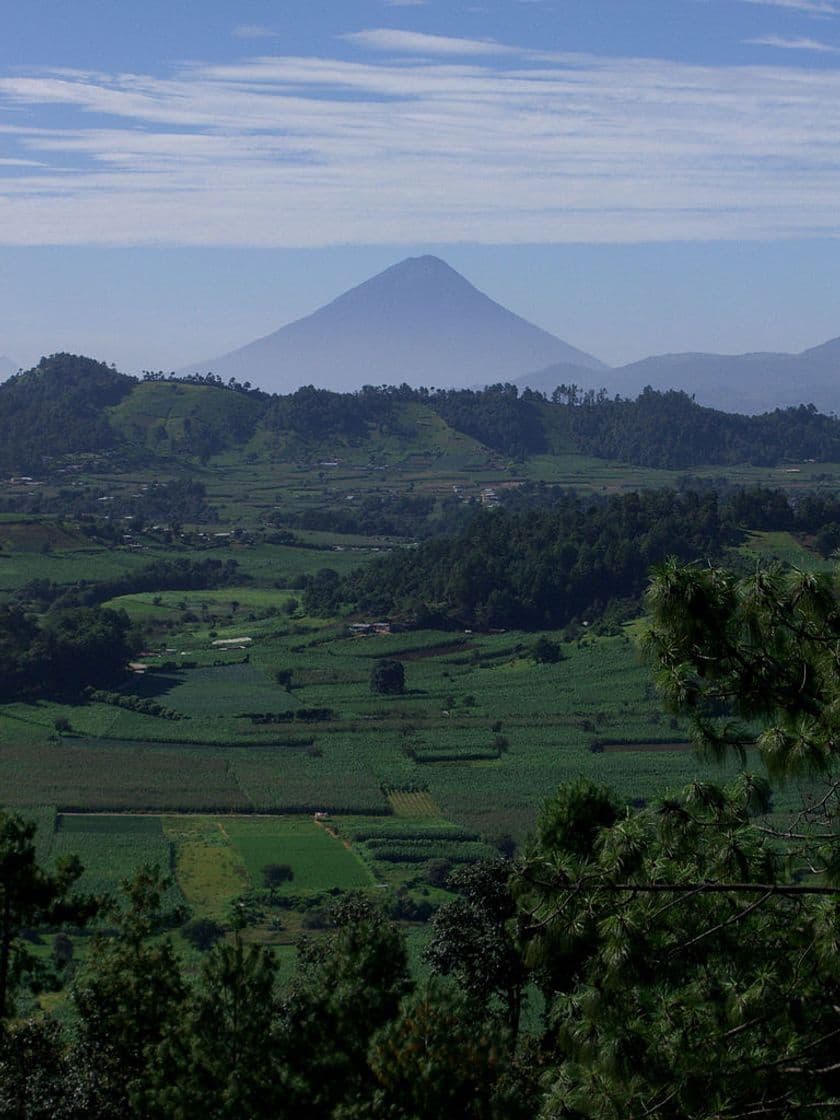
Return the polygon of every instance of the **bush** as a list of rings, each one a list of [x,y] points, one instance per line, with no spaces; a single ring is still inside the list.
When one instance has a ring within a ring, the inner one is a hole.
[[[263,885],[270,890],[274,890],[286,883],[294,880],[294,872],[290,865],[272,863],[263,866],[262,871]]]
[[[381,659],[376,661],[371,671],[370,684],[371,691],[379,694],[390,695],[399,695],[405,692],[405,669],[402,663],[392,659]]]
[[[193,946],[201,951],[209,951],[224,935],[224,929],[219,923],[207,918],[201,918],[190,921],[183,926],[181,931],[185,939],[190,942]]]
[[[518,846],[516,840],[508,833],[503,833],[496,836],[488,838],[487,842],[498,851],[503,858],[509,860],[514,858]]]
[[[539,663],[556,663],[564,659],[564,656],[559,643],[553,641],[545,636],[541,636],[533,645],[531,653],[533,660]]]
[[[430,885],[441,888],[445,888],[452,870],[452,864],[450,860],[446,858],[437,858],[429,860],[425,867],[424,874],[425,879]]]

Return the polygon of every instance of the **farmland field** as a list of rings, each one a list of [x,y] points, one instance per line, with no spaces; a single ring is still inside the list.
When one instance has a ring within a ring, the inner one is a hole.
[[[362,862],[323,826],[308,818],[246,818],[238,817],[222,825],[233,847],[241,856],[253,885],[261,885],[262,869],[269,864],[289,864],[294,872],[294,880],[284,885],[281,891],[326,890],[336,887],[349,889],[367,886],[372,882],[371,875]]]
[[[446,898],[441,867],[455,867],[525,841],[542,804],[559,783],[585,777],[610,784],[631,804],[647,801],[699,777],[718,778],[736,773],[736,761],[721,769],[694,756],[684,724],[663,709],[639,652],[639,621],[604,632],[545,632],[563,651],[556,665],[536,662],[534,633],[424,630],[356,635],[348,627],[355,619],[307,616],[302,591],[307,576],[326,568],[342,575],[386,551],[412,546],[406,537],[306,529],[282,532],[283,521],[362,500],[420,494],[479,508],[482,489],[542,480],[599,495],[679,482],[680,476],[566,453],[512,463],[451,430],[418,404],[417,429],[408,443],[385,436],[377,458],[367,446],[284,460],[254,446],[255,462],[225,453],[190,470],[204,488],[214,519],[173,533],[154,525],[137,541],[119,531],[106,540],[88,532],[91,526],[54,516],[0,515],[0,601],[36,580],[57,588],[123,577],[161,559],[236,561],[235,573],[224,585],[198,590],[156,589],[117,595],[105,605],[126,612],[144,633],[140,667],[110,692],[95,691],[84,702],[36,701],[0,705],[0,802],[37,818],[39,852],[49,860],[77,851],[86,865],[86,889],[110,891],[144,862],[156,863],[174,874],[173,895],[194,915],[230,924],[232,909],[247,897],[261,938],[285,945],[332,891],[386,885],[404,904],[406,891],[420,911],[405,907],[406,920]],[[697,469],[697,477],[801,491],[834,483],[840,466],[804,463],[795,472],[774,468]],[[831,566],[791,533],[753,532],[737,552],[741,564],[773,556],[815,571]],[[163,479],[140,467],[124,472],[101,464],[72,482],[116,503]],[[405,692],[392,697],[371,691],[371,668],[379,658],[395,658],[405,665]],[[260,874],[267,863],[290,864],[295,877],[266,902]],[[793,786],[777,790],[773,807],[782,814],[797,800]],[[44,500],[62,493],[63,480],[43,486]],[[312,818],[327,812],[329,830]]]

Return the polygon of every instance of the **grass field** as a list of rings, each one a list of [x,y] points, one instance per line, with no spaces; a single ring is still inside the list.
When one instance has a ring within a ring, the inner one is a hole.
[[[223,826],[234,848],[240,854],[254,887],[262,884],[262,868],[271,863],[291,865],[294,875],[293,881],[284,885],[279,891],[322,891],[337,887],[350,889],[369,886],[373,878],[360,859],[323,825],[309,818],[259,818],[253,819],[238,817]]]

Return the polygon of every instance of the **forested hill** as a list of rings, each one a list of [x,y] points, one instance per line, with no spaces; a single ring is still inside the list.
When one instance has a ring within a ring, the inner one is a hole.
[[[785,459],[834,461],[840,448],[840,420],[820,413],[810,404],[753,416],[730,414],[697,405],[687,394],[678,391],[658,392],[648,388],[635,400],[588,397],[556,414],[559,430],[569,437],[579,452],[644,466],[679,469],[703,463],[714,464],[750,463],[761,466],[773,465]],[[555,394],[555,400],[563,401],[562,394]]]
[[[478,515],[462,535],[423,542],[417,549],[391,554],[339,581],[316,575],[306,591],[306,607],[314,613],[330,612],[343,603],[359,611],[399,617],[414,625],[486,627],[555,628],[601,616],[610,601],[638,598],[646,584],[650,567],[670,555],[687,560],[718,557],[724,547],[738,539],[739,531],[731,520],[721,515],[716,495],[678,494],[669,490],[622,495],[597,504],[574,497],[563,498],[551,509],[514,513],[498,510]]]
[[[0,386],[0,467],[11,472],[42,468],[45,453],[55,457],[81,450],[102,451],[113,448],[119,441],[108,420],[107,409],[130,395],[136,384],[134,379],[119,373],[107,365],[91,359],[65,354],[42,359],[34,369],[11,377]]]
[[[669,469],[748,463],[766,467],[790,460],[840,461],[840,420],[805,405],[756,416],[729,414],[700,406],[684,392],[646,390],[634,401],[561,386],[550,397],[506,384],[479,390],[438,390],[369,386],[349,395],[306,386],[287,396],[271,396],[234,381],[224,383],[213,374],[182,377],[155,373],[136,380],[92,359],[58,353],[0,385],[0,472],[39,473],[60,458],[84,453],[118,455],[122,462],[156,459],[206,462],[227,452],[292,460],[341,453],[343,449],[364,447],[372,453],[387,444],[391,458],[425,448],[422,426],[431,423],[509,459],[526,460],[533,455],[578,453],[642,466]]]

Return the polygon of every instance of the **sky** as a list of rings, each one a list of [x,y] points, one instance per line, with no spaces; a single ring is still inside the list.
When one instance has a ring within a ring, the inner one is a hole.
[[[143,0],[33,0],[4,7],[0,43],[0,354],[25,367],[57,350],[89,354],[128,372],[173,368],[235,348],[307,313],[403,257],[434,252],[508,308],[612,364],[670,351],[800,350],[840,334],[840,0]]]

